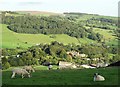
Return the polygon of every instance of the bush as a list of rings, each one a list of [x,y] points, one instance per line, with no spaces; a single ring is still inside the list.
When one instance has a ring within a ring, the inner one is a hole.
[[[3,69],[7,69],[11,67],[10,66],[9,62],[7,62],[3,65]]]

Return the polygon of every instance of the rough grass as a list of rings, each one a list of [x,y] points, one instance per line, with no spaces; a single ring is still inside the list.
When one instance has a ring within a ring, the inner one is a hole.
[[[12,73],[11,71],[3,71],[2,84],[5,85],[118,85],[118,68],[116,67],[108,67],[110,68],[106,68],[92,69],[83,69],[73,70],[75,69],[71,70],[67,69],[68,70],[43,70],[39,69],[35,71],[37,72],[32,73],[32,77],[30,78],[25,78],[23,79],[19,76],[15,77],[17,78],[12,79],[10,78]],[[101,74],[101,75],[105,77],[106,80],[102,82],[94,82],[93,79],[93,74],[97,72]]]

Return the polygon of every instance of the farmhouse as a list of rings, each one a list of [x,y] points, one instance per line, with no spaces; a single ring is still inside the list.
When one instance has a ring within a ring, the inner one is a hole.
[[[59,64],[59,69],[68,68],[76,68],[78,67],[74,64],[69,62],[60,61]]]

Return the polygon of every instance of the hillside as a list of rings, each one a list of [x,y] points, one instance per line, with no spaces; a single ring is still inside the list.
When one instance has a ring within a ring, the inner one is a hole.
[[[59,13],[50,12],[42,11],[17,11],[17,13],[23,14],[27,14],[39,16],[44,16],[57,15],[63,15]]]
[[[9,12],[5,15],[8,16],[21,16],[26,15],[39,16],[45,16],[58,15],[64,15],[60,13],[49,12],[43,11],[15,11],[11,12],[7,11]]]
[[[119,55],[117,54],[118,50],[118,41],[119,33],[117,29],[117,25],[116,18],[112,17],[106,17],[97,15],[89,14],[83,14],[79,13],[71,14],[65,14],[61,16],[56,15],[44,16],[38,16],[34,15],[34,11],[32,15],[27,14],[12,12],[4,12],[0,15],[2,15],[2,21],[0,25],[3,28],[0,28],[0,32],[2,36],[0,40],[2,40],[2,47],[1,47],[3,58],[2,60],[4,60],[2,64],[3,69],[6,69],[12,66],[34,65],[40,65],[44,63],[45,62],[49,62],[54,65],[57,65],[60,60],[64,61],[82,64],[96,64],[99,62],[109,63],[116,62],[119,60]],[[87,55],[85,57],[85,58],[80,56],[81,54]],[[73,55],[66,54],[72,51]],[[35,12],[35,14],[40,14],[38,13]],[[17,56],[21,57],[19,58],[19,60]]]
[[[56,38],[50,38],[50,35],[36,34],[20,34],[13,32],[8,29],[7,28],[6,26],[8,25],[4,25],[0,24],[1,27],[2,25],[2,47],[5,48],[15,48],[21,46],[19,47],[27,48],[27,47],[41,43],[51,43],[49,42],[54,41],[56,40],[62,43],[66,44],[70,43],[74,43],[79,44],[76,38],[68,36],[69,35],[63,35],[65,34],[61,35],[58,35],[57,33]],[[28,43],[25,43],[26,42]]]
[[[7,25],[0,24],[1,27],[2,25],[2,28],[0,28],[0,31],[2,31],[2,47],[5,48],[15,48],[21,46],[19,47],[26,48],[30,46],[42,43],[49,43],[53,41],[57,41],[65,44],[70,44],[75,43],[76,45],[78,44],[97,43],[96,41],[90,39],[84,38],[80,38],[79,40],[74,37],[71,37],[67,35],[63,34],[48,35],[40,34],[21,34],[10,31],[7,27]],[[104,32],[98,32],[101,31],[100,29],[96,29],[93,31],[103,34],[106,39],[107,42],[108,40],[107,44],[110,45],[115,44],[113,45],[118,45],[118,41],[116,40],[114,36],[110,35],[112,34],[108,32],[109,33],[104,33],[108,31],[109,30],[102,30]],[[55,36],[55,38],[51,38],[51,36]],[[108,39],[110,38],[108,37],[112,37],[113,38]],[[26,41],[27,43],[27,44],[25,43]],[[0,39],[1,41],[1,37]],[[110,41],[108,41],[109,39]]]
[[[118,41],[117,39],[119,34],[117,34],[116,30],[117,26],[116,19],[115,17],[103,16],[91,14],[81,13],[64,13],[64,17],[63,15],[59,16],[55,16],[57,13],[58,14],[60,13],[45,12],[39,11],[17,11],[15,12],[8,12],[5,14],[5,18],[3,15],[3,24],[1,24],[3,29],[2,32],[3,36],[2,41],[3,44],[2,45],[3,48],[12,48],[21,47],[26,48],[30,46],[42,43],[49,43],[52,41],[56,41],[60,42],[64,44],[71,44],[73,43],[81,45],[82,44],[89,44],[93,43],[97,44],[99,42],[100,45],[102,41],[103,42],[107,45],[112,46],[116,46],[118,45]],[[49,15],[48,17],[43,17],[43,15],[48,15],[49,13]],[[36,15],[41,15],[41,17],[36,17]],[[34,16],[25,15],[28,14],[30,14]],[[49,16],[54,14],[55,14],[54,16]]]

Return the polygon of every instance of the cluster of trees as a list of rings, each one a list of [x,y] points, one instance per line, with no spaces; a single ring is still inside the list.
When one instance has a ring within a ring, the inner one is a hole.
[[[98,62],[91,59],[98,58],[103,58],[101,59],[105,62],[115,62],[119,60],[120,60],[118,53],[118,48],[116,47],[109,47],[104,44],[99,45],[93,44],[88,44],[90,45],[85,44],[79,45],[72,44],[64,45],[63,44],[56,41],[49,44],[41,44],[37,46],[33,46],[25,50],[20,51],[20,49],[2,49],[2,56],[3,54],[2,61],[2,65],[3,69],[6,69],[10,67],[10,66],[14,66],[33,65],[41,65],[46,62],[50,62],[52,64],[56,64],[56,66],[59,62],[60,61],[64,61],[77,63],[82,64],[96,63]],[[66,34],[73,37],[79,38],[83,38],[85,37],[94,40],[101,41],[103,37],[102,35],[98,33],[94,33],[92,27],[95,27],[105,29],[112,29],[114,28],[110,26],[117,26],[117,22],[115,20],[103,18],[93,18],[86,20],[77,21],[79,18],[88,14],[76,13],[65,13],[64,12],[65,16],[33,16],[29,15],[15,16],[5,16],[6,12],[4,12],[2,12],[2,23],[9,25],[6,27],[11,30],[18,33],[29,33],[34,34],[38,33],[45,34]],[[67,55],[67,52],[72,50],[77,52],[86,54],[91,60],[90,61],[86,60],[83,60],[81,57],[77,56],[73,56]],[[120,37],[119,36],[120,31],[118,30],[113,31],[115,32],[116,36]],[[7,12],[8,13],[12,14],[16,14],[18,13],[11,12]],[[110,59],[110,58],[109,54],[115,55]],[[91,28],[87,28],[83,26],[88,26]],[[52,38],[56,37],[54,35],[50,37]]]
[[[47,34],[66,34],[73,37],[80,38],[84,38],[84,37],[95,40],[101,41],[102,38],[100,34],[97,34],[92,31],[89,32],[85,27],[82,26],[85,26],[80,23],[75,22],[74,16],[73,18],[68,16],[47,16],[49,17],[43,16],[40,17],[27,15],[21,16],[16,16],[18,17],[12,16],[5,16],[3,15],[2,19],[2,23],[8,25],[8,29],[9,29],[15,32],[20,33],[29,33],[34,34],[38,33]]]
[[[93,18],[95,17],[91,18],[87,20],[86,21],[86,26],[98,28],[106,29],[110,30],[114,30],[116,28],[113,28],[118,26],[117,20],[115,20],[104,18]],[[113,26],[115,27],[112,27]]]
[[[53,42],[49,45],[50,44],[41,44],[37,46],[33,46],[26,50],[20,51],[17,50],[19,49],[1,49],[3,50],[2,53],[4,57],[2,57],[2,63],[3,69],[9,68],[11,66],[15,66],[32,65],[41,65],[46,62],[48,62],[52,64],[56,65],[60,62],[58,61],[64,61],[77,63],[82,64],[96,63],[99,61],[96,61],[92,60],[92,59],[97,58],[103,58],[101,59],[105,62],[109,61],[110,62],[118,61],[119,59],[120,58],[115,58],[119,56],[116,54],[116,50],[118,49],[113,48],[109,48],[109,50],[106,46],[106,48],[102,46],[85,45],[82,46],[73,44],[65,45],[63,45],[63,44],[56,41],[55,41]],[[81,59],[83,58],[79,56],[71,56],[66,53],[69,51],[73,51],[71,50],[78,52],[83,53],[89,56],[87,57],[91,59],[91,60],[91,61]],[[109,57],[108,53],[114,53],[115,55],[111,61],[109,58]]]
[[[83,25],[91,27],[99,28],[106,29],[115,29],[115,26],[117,29],[118,24],[118,20],[116,19],[111,18],[109,17],[110,18],[100,16],[96,14],[91,14],[81,13],[77,13],[72,12],[68,13],[63,13],[68,17],[70,17],[75,20],[80,19],[85,16],[90,16],[90,18],[85,19],[81,20],[78,21]],[[91,16],[95,16],[93,17],[91,18]]]

